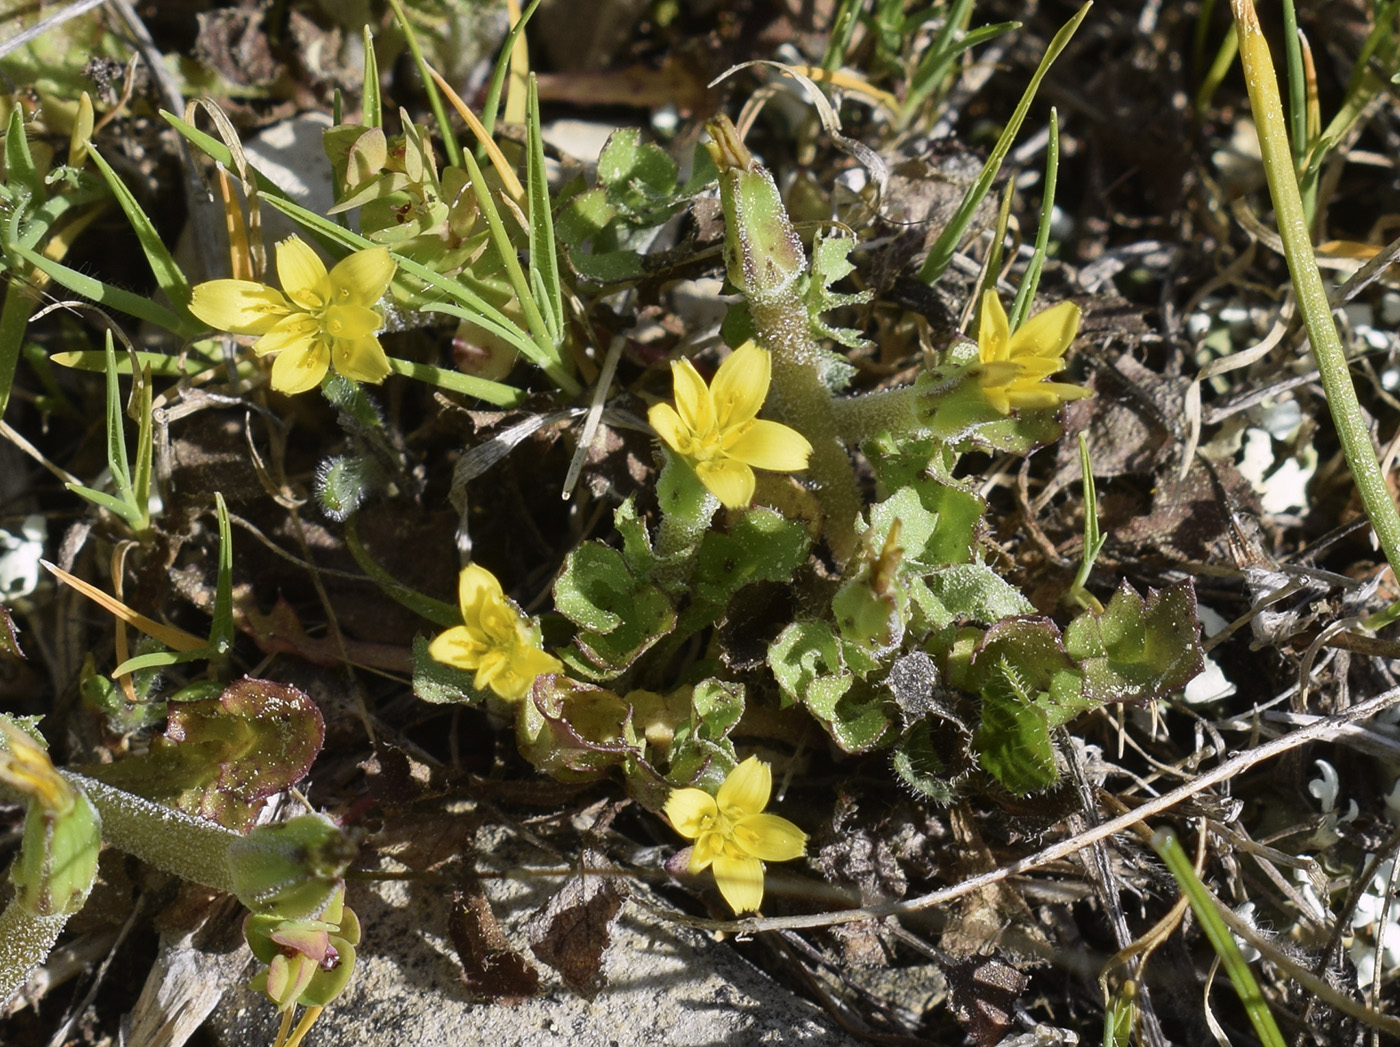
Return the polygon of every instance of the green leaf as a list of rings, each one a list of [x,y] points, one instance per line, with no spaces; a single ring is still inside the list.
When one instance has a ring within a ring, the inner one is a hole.
[[[838,746],[850,753],[867,751],[881,743],[892,727],[889,709],[880,693],[856,678],[845,663],[841,645],[830,625],[822,621],[798,621],[789,625],[769,647],[768,662],[787,700],[802,703],[821,722]]]
[[[596,679],[608,679],[623,672],[637,657],[673,628],[676,614],[670,602],[658,588],[635,576],[620,553],[610,547],[595,541],[584,543],[570,554],[553,590],[558,611],[581,628],[574,642],[585,661],[563,655],[570,664]]]
[[[421,635],[416,635],[413,643],[412,689],[415,696],[424,701],[434,704],[456,704],[475,705],[485,696],[474,687],[474,673],[451,666],[433,659],[429,653],[429,641]]]
[[[1087,611],[1073,620],[1065,632],[1065,648],[1084,670],[1084,694],[1097,702],[1147,701],[1183,687],[1202,669],[1204,654],[1199,641],[1200,629],[1193,585],[1189,580],[1158,590],[1150,590],[1146,601],[1124,581],[1101,614]]]
[[[811,267],[804,295],[813,334],[818,338],[828,338],[848,348],[862,349],[871,344],[857,329],[831,326],[823,319],[822,314],[836,308],[867,303],[873,299],[874,291],[869,289],[856,293],[841,293],[831,290],[831,285],[845,278],[856,269],[847,257],[856,244],[855,238],[842,236],[824,237],[819,234],[813,240]],[[847,363],[850,372],[840,386],[847,383],[856,370]]]
[[[692,693],[692,735],[713,742],[718,742],[728,737],[729,733],[739,721],[745,709],[745,689],[742,683],[724,681],[708,677],[695,686]]]
[[[1082,693],[1082,676],[1062,646],[1060,632],[1053,622],[1046,618],[1024,617],[999,622],[987,631],[973,657],[973,678],[979,682],[982,691],[1004,679],[1012,682],[1018,692],[1034,700],[1046,713],[1050,727],[1058,727],[1098,703]]]
[[[67,489],[100,507],[108,510],[121,519],[134,530],[140,529],[142,514],[125,501],[110,494],[77,484],[66,483]]]
[[[693,583],[695,595],[706,602],[721,605],[727,604],[732,595],[744,586],[757,581],[790,581],[797,568],[806,561],[810,545],[810,536],[805,527],[769,509],[760,507],[743,512],[728,534],[712,531],[707,532],[701,541]]]
[[[516,718],[518,749],[537,769],[564,781],[586,781],[598,778],[640,751],[632,729],[629,705],[613,692],[559,675],[550,676],[546,685],[525,696]]]
[[[932,739],[933,724],[926,720],[913,725],[896,743],[892,759],[892,765],[899,779],[918,796],[938,804],[946,805],[953,800],[953,789],[946,776],[947,768]]]
[[[1010,584],[986,564],[967,563],[951,565],[932,572],[925,579],[928,588],[957,620],[993,623],[1008,617],[1034,613],[1034,607],[1018,589]]]
[[[598,158],[598,178],[606,189],[609,200],[626,212],[633,223],[640,226],[656,226],[668,217],[675,204],[678,169],[671,157],[654,144],[641,142],[639,129],[626,128],[615,132],[608,140]]]
[[[1047,789],[1056,782],[1058,776],[1046,712],[1018,692],[1008,680],[983,691],[982,724],[974,734],[973,743],[980,764],[1009,791],[1019,796]]]
[[[829,706],[849,689],[854,678],[845,666],[837,636],[829,624],[822,621],[806,620],[794,622],[787,626],[769,648],[767,661],[788,703],[806,702],[809,693],[817,693],[819,702]]]
[[[658,563],[651,542],[646,525],[637,512],[635,494],[629,496],[614,512],[614,526],[621,539],[623,556],[630,570],[640,579],[649,580]]]

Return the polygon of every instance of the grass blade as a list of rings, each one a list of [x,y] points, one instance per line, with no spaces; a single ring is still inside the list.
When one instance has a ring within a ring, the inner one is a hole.
[[[1011,147],[1042,81],[1051,66],[1067,45],[1092,6],[1092,0],[1088,0],[1051,40],[1024,93],[975,182],[969,189],[958,209],[931,249],[919,273],[919,279],[928,284],[936,282],[947,268],[980,203],[989,191]]]

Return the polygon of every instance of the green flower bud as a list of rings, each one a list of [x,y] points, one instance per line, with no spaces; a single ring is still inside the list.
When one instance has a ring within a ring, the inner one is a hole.
[[[57,773],[47,754],[30,736],[7,722],[0,720],[0,738],[6,748],[0,754],[0,781],[24,795],[29,803],[21,852],[11,871],[18,903],[37,916],[68,916],[82,908],[95,880],[101,841],[101,819],[85,795]]]
[[[324,910],[358,848],[344,832],[327,818],[317,815],[303,815],[284,822],[258,827],[247,836],[231,844],[228,853],[229,866],[236,884],[238,900],[255,913],[270,914],[282,919],[299,919],[313,916]]]
[[[758,163],[743,144],[733,123],[723,114],[707,123],[706,129],[713,140],[707,146],[719,172],[721,201],[726,223],[725,257],[729,278],[749,299],[766,299],[788,292],[808,267],[804,249],[790,221],[772,175]]]

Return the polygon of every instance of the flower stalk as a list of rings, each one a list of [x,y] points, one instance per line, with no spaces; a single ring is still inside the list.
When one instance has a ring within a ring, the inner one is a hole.
[[[1393,572],[1400,574],[1400,517],[1377,459],[1370,433],[1355,390],[1314,253],[1272,59],[1252,0],[1232,0],[1232,8],[1239,39],[1240,57],[1258,133],[1265,172],[1291,279],[1335,426],[1360,497],[1380,545]]]
[[[764,861],[788,861],[804,856],[807,836],[799,827],[781,816],[763,812],[771,796],[772,778],[770,766],[751,755],[731,771],[714,796],[696,787],[672,791],[664,809],[677,833],[695,841],[690,853],[687,870],[693,875],[712,868],[719,890],[735,913],[759,910],[764,892]]]
[[[840,437],[831,392],[820,375],[820,349],[812,333],[808,311],[800,293],[800,279],[807,269],[807,257],[787,214],[773,178],[747,150],[730,120],[722,115],[706,124],[711,137],[710,152],[720,172],[721,199],[726,221],[726,263],[730,280],[746,295],[759,344],[771,352],[774,413],[808,439],[812,447],[808,468],[824,512],[827,543],[838,562],[844,564],[856,551],[858,519],[862,506],[851,459]]]

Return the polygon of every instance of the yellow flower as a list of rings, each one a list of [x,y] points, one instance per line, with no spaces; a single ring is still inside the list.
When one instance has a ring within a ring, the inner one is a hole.
[[[1089,390],[1073,384],[1042,381],[1065,368],[1064,356],[1077,334],[1081,313],[1073,302],[1062,302],[1033,316],[1011,333],[1007,316],[994,290],[987,290],[982,299],[978,332],[978,343],[981,367],[979,380],[983,394],[990,405],[1004,415],[1015,409],[1053,408],[1064,402],[1093,395]]]
[[[672,791],[664,811],[678,833],[695,841],[689,864],[689,873],[696,874],[711,866],[721,893],[736,913],[759,910],[763,894],[763,861],[786,861],[804,856],[807,835],[789,820],[776,815],[762,813],[771,793],[771,771],[768,765],[751,756],[732,770],[714,797],[696,787]]]
[[[459,579],[459,599],[464,625],[451,628],[434,639],[429,647],[430,656],[436,660],[461,669],[476,671],[474,686],[479,690],[491,689],[503,699],[518,700],[528,693],[537,675],[561,671],[563,663],[542,650],[538,628],[524,616],[514,604],[505,598],[500,583],[492,573],[473,563],[461,571]]]
[[[651,407],[647,418],[662,440],[677,454],[689,462],[706,488],[730,509],[748,506],[755,488],[754,467],[776,471],[791,472],[805,469],[812,447],[800,433],[783,424],[756,418],[769,389],[771,364],[768,352],[749,341],[737,349],[721,364],[709,388],[688,359],[672,364],[676,408],[664,403]]]
[[[382,325],[382,315],[373,308],[387,289],[397,266],[383,246],[358,251],[341,260],[328,272],[314,250],[295,235],[276,245],[276,265],[283,292],[253,281],[222,279],[196,285],[189,307],[192,314],[212,327],[235,334],[260,336],[252,346],[257,355],[279,354],[272,365],[272,389],[291,395],[317,387],[332,365],[339,374],[357,381],[379,383],[390,373],[389,362],[375,334]]]

